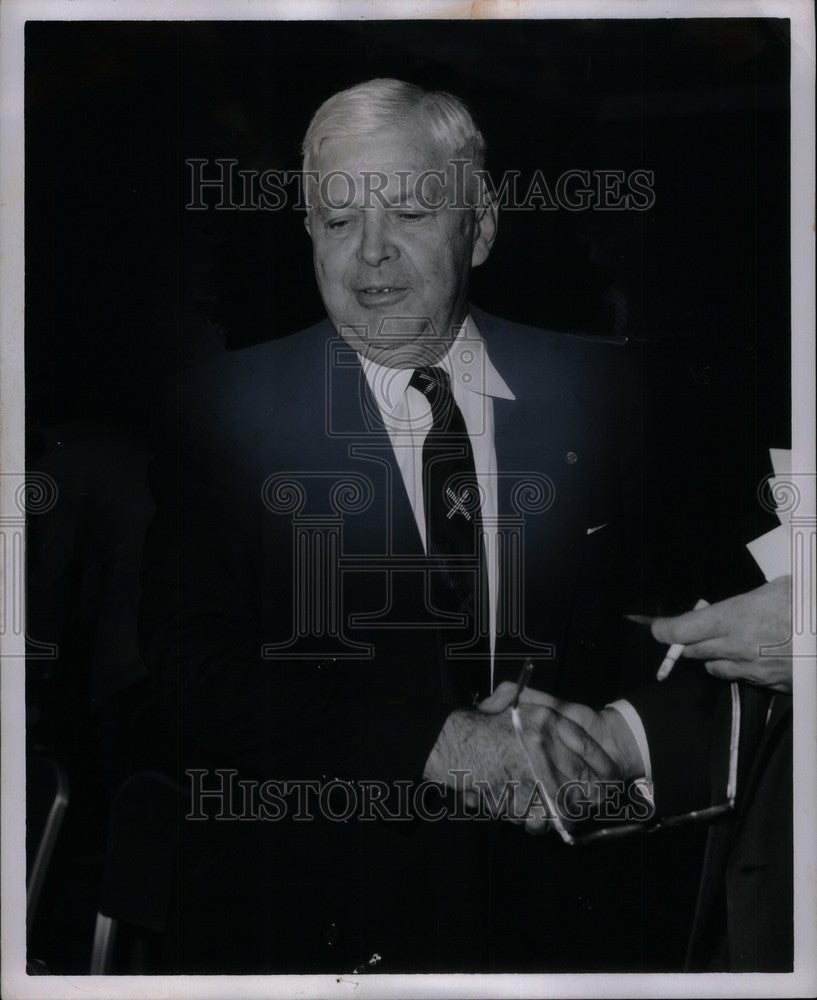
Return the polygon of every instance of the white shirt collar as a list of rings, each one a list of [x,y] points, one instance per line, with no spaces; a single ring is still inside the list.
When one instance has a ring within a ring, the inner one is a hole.
[[[448,352],[436,365],[448,371],[454,393],[461,389],[482,395],[514,400],[514,395],[494,366],[490,359],[482,337],[473,318],[468,314]],[[378,405],[382,411],[391,413],[403,398],[413,373],[413,369],[396,369],[380,365],[362,356],[361,363],[366,379]]]

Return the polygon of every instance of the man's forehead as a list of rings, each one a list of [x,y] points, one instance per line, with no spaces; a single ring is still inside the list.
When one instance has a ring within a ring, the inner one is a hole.
[[[321,143],[314,166],[319,175],[341,170],[359,176],[373,172],[379,172],[398,179],[399,175],[407,172],[420,173],[427,170],[445,170],[450,158],[449,151],[427,134],[418,133],[413,127],[404,131],[391,130],[365,135],[349,134],[327,138]]]
[[[403,165],[393,166],[384,165],[376,169],[362,169],[358,171],[337,170],[320,172],[317,179],[321,200],[333,203],[340,201],[366,201],[369,194],[375,193],[381,196],[378,200],[390,204],[396,204],[418,197],[427,197],[433,192],[442,192],[448,185],[448,172],[441,169],[412,169]]]
[[[407,134],[392,132],[362,136],[347,135],[329,138],[322,143],[309,180],[318,203],[326,208],[339,208],[353,204],[363,207],[381,205],[398,205],[405,202],[439,203],[442,197],[446,202],[453,200],[445,194],[463,186],[464,162],[455,158],[429,135],[417,136],[410,129]]]

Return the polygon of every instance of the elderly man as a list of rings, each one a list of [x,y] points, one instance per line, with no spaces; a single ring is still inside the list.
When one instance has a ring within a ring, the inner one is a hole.
[[[507,712],[488,716],[474,708],[501,678],[515,678],[527,657],[535,661],[537,686],[597,705],[645,680],[652,668],[640,629],[622,615],[644,605],[648,577],[626,526],[644,512],[644,483],[625,461],[638,444],[629,429],[632,383],[620,347],[528,328],[489,317],[468,303],[470,270],[486,261],[497,233],[497,211],[482,176],[485,142],[460,100],[394,80],[373,80],[332,96],[315,112],[303,148],[315,273],[329,319],[308,330],[198,366],[173,389],[166,437],[152,473],[159,508],[146,547],[141,648],[158,684],[179,772],[192,794],[190,821],[183,826],[173,967],[183,972],[360,971],[478,971],[490,966],[497,826],[487,814],[523,817],[529,804],[543,806],[565,777],[617,774],[612,758],[580,727],[537,704],[520,705],[518,730]],[[520,915],[529,926],[558,901],[554,885],[545,904]],[[570,883],[572,864],[557,850],[552,865]],[[540,966],[553,967],[560,944],[555,929],[552,953]]]

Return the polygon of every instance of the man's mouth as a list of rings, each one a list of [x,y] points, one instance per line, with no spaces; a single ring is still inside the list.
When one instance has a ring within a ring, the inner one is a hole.
[[[384,284],[367,286],[355,289],[355,297],[360,305],[366,307],[380,307],[395,304],[403,299],[408,293],[408,288],[401,286]]]

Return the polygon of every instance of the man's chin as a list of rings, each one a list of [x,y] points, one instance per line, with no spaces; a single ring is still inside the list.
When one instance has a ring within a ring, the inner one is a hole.
[[[419,334],[416,338],[402,341],[392,340],[380,340],[366,343],[365,348],[361,353],[369,359],[384,366],[396,368],[414,368],[438,363],[447,352],[449,345]]]
[[[385,316],[374,320],[336,324],[339,334],[361,354],[373,362],[389,367],[402,368],[435,364],[444,356],[450,345],[450,337],[440,337],[430,319]]]

